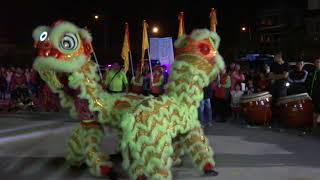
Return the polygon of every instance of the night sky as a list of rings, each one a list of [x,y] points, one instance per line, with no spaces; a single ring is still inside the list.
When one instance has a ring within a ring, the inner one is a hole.
[[[252,0],[243,0],[239,1],[235,0],[174,0],[144,1],[132,0],[128,1],[122,0],[79,0],[69,1],[65,0],[37,1],[32,0],[28,1],[24,0],[16,1],[6,1],[6,5],[1,5],[0,14],[1,27],[0,36],[5,36],[11,42],[15,44],[19,47],[28,47],[32,48],[32,30],[39,25],[50,25],[54,20],[63,19],[71,21],[82,27],[87,26],[93,35],[94,45],[97,48],[104,48],[107,58],[113,59],[119,57],[121,46],[123,39],[123,26],[124,22],[128,22],[130,27],[132,50],[135,56],[139,56],[140,52],[142,28],[142,20],[145,18],[150,26],[157,25],[161,28],[158,37],[171,36],[175,38],[178,30],[178,23],[177,16],[180,11],[184,11],[187,34],[194,28],[209,28],[209,12],[212,7],[216,8],[218,12],[218,32],[222,38],[222,45],[231,46],[239,37],[239,26],[251,23],[254,18],[257,8],[267,6],[271,6],[276,2],[280,2],[273,0],[264,1]],[[302,0],[286,0],[291,4],[301,7]],[[100,21],[94,21],[93,17],[96,13],[102,17]],[[104,40],[106,37],[107,47],[104,47]]]

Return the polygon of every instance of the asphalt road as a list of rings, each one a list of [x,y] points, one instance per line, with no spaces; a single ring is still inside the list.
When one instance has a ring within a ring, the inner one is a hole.
[[[215,123],[213,127],[204,129],[216,153],[215,157],[217,164],[217,169],[220,174],[216,177],[202,177],[198,175],[187,158],[182,167],[173,169],[173,173],[174,179],[185,180],[185,179],[244,180],[320,180],[320,136],[314,135],[309,135],[301,136],[299,131],[292,130],[283,132],[265,128],[246,128],[233,123]],[[66,148],[65,143],[73,128],[77,122],[70,119],[68,115],[63,113],[20,113],[10,114],[4,113],[0,114],[0,178],[5,180],[10,179],[56,180],[101,179],[92,177],[85,167],[77,168],[69,168],[64,161],[64,156],[66,152]],[[118,141],[114,134],[108,132],[105,137],[103,148],[106,152],[113,154],[115,152]],[[121,167],[119,161],[115,160],[116,167],[118,172],[123,174],[120,179],[128,179]]]

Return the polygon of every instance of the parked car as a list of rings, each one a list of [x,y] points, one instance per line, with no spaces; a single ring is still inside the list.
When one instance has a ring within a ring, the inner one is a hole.
[[[254,69],[258,71],[260,71],[264,70],[265,66],[265,65],[269,65],[269,66],[273,63],[274,55],[266,54],[249,54],[244,57],[238,59],[236,62],[237,63],[241,65],[241,69],[244,71],[249,71],[250,69]]]

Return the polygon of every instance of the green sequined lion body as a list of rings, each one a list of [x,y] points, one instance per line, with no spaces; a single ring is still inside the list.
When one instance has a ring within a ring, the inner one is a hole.
[[[103,135],[103,126],[108,126],[116,130],[120,139],[120,147],[123,158],[123,167],[128,173],[131,179],[172,179],[171,166],[181,164],[181,156],[187,153],[190,157],[195,167],[200,173],[207,174],[214,172],[215,163],[213,157],[213,150],[204,134],[198,119],[197,109],[203,97],[203,88],[209,84],[224,67],[224,62],[218,52],[220,38],[216,33],[203,29],[193,31],[191,35],[180,38],[175,42],[176,52],[175,62],[172,66],[169,81],[165,88],[165,94],[158,97],[148,96],[141,96],[133,94],[110,94],[104,91],[99,84],[99,79],[97,72],[98,65],[90,61],[92,50],[91,42],[93,37],[86,31],[68,22],[59,22],[50,27],[40,26],[33,32],[36,48],[40,51],[34,63],[34,67],[54,92],[59,94],[62,106],[69,109],[72,116],[80,118],[81,122],[75,129],[68,142],[68,151],[67,158],[68,162],[74,165],[85,163],[89,166],[91,173],[96,176],[101,176],[110,172],[112,164],[105,153],[100,148]],[[67,81],[62,83],[62,76],[67,77]],[[75,90],[76,95],[69,94],[70,90]],[[87,115],[82,113],[88,111]]]

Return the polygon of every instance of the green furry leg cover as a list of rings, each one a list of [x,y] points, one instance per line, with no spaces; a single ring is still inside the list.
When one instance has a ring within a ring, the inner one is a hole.
[[[68,163],[72,166],[80,166],[85,163],[85,156],[83,152],[83,148],[84,144],[82,139],[83,135],[82,127],[80,125],[76,125],[78,126],[74,129],[72,134],[70,138],[67,143],[67,154],[66,159]]]
[[[130,169],[129,167],[129,172],[131,179],[135,180],[141,177],[141,176],[145,176],[148,180],[165,180],[172,179],[171,169],[172,163],[172,149],[171,145],[169,141],[164,141],[160,142],[146,143],[143,144],[140,150],[136,151],[130,148],[130,154],[132,155],[131,164]]]
[[[131,115],[125,117],[127,121],[122,121],[122,127],[126,127],[127,131],[123,131],[123,135],[122,139],[121,144],[122,153],[124,158],[123,166],[129,173],[130,179],[135,180],[145,176],[149,180],[165,180],[172,179],[172,175],[170,170],[172,165],[172,158],[173,150],[171,142],[171,138],[170,134],[167,134],[164,127],[159,127],[162,125],[157,125],[158,119],[151,119],[150,122],[150,131],[146,130],[146,126],[141,123],[140,119],[135,119],[135,117]]]
[[[103,153],[100,147],[102,142],[104,133],[102,128],[98,126],[88,126],[78,125],[74,131],[68,143],[68,150],[67,161],[72,165],[80,165],[86,163],[89,168],[91,174],[98,177],[101,177],[111,172],[112,162],[108,161],[108,157]]]
[[[209,170],[215,167],[215,162],[213,158],[214,153],[208,142],[208,140],[204,135],[203,131],[201,128],[197,128],[192,130],[186,135],[185,140],[185,145],[187,154],[189,155],[192,160],[194,167],[202,174],[204,174],[206,170]]]
[[[173,166],[181,166],[182,164],[182,160],[181,158],[184,154],[184,139],[182,135],[178,135],[174,140],[173,138],[173,144],[174,152],[172,158],[173,162]]]

